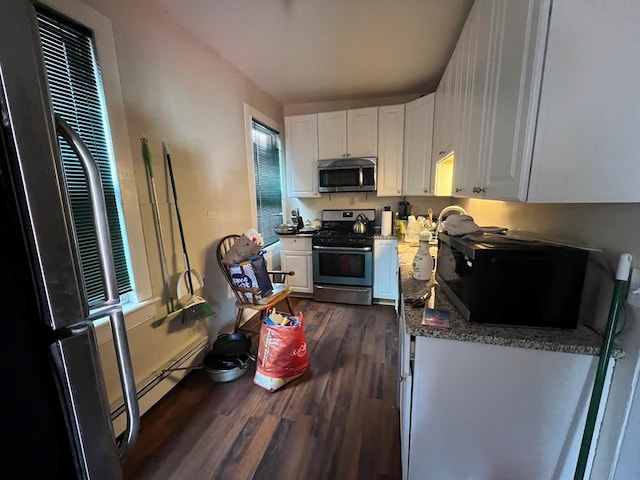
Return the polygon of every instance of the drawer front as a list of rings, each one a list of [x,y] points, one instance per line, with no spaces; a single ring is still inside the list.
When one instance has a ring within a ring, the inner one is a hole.
[[[288,237],[280,236],[280,248],[282,252],[282,250],[305,251],[312,251],[311,237],[302,237],[294,236]]]

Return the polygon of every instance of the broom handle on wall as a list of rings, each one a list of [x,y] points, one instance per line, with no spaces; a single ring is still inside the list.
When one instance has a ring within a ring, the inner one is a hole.
[[[186,246],[184,231],[178,204],[178,200],[170,154],[168,145],[164,140],[162,143],[164,156],[166,160],[173,194],[175,207],[178,223],[184,257],[186,265],[186,276],[191,296],[195,295],[191,275],[191,268]]]
[[[161,261],[162,272],[165,289],[169,299],[168,312],[170,314],[178,310],[178,306],[171,293],[169,282],[169,275],[165,250],[164,234],[161,220],[157,192],[151,161],[151,155],[147,138],[140,136],[142,154],[144,162],[148,180],[151,186],[153,210],[158,238],[158,244]]]

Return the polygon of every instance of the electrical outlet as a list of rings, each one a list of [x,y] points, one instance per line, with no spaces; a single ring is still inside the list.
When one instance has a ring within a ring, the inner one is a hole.
[[[217,211],[207,211],[207,216],[208,220],[216,220],[217,218]]]
[[[627,303],[637,308],[640,308],[640,268],[633,268],[632,271],[627,300]]]

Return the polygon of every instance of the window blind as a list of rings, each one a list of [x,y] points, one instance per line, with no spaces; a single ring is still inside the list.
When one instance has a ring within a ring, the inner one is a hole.
[[[279,240],[274,230],[274,226],[283,222],[282,213],[282,203],[281,176],[278,141],[278,133],[254,120],[252,126],[255,189],[256,193],[258,231],[263,234],[265,247]]]
[[[106,111],[104,107],[101,78],[95,55],[92,32],[44,7],[37,6],[37,17],[52,108],[75,130],[91,152],[98,166],[104,191],[110,235],[119,292],[123,294],[132,290],[117,199],[113,160],[109,150]],[[78,158],[63,138],[58,137],[67,191],[70,203],[86,293],[89,305],[93,305],[105,298],[91,208],[84,172]]]

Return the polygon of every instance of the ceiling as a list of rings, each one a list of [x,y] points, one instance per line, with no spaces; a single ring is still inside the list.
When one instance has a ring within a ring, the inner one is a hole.
[[[230,63],[283,104],[293,104],[428,93],[435,90],[470,9],[473,0],[159,0],[166,11],[174,20],[217,51]]]

